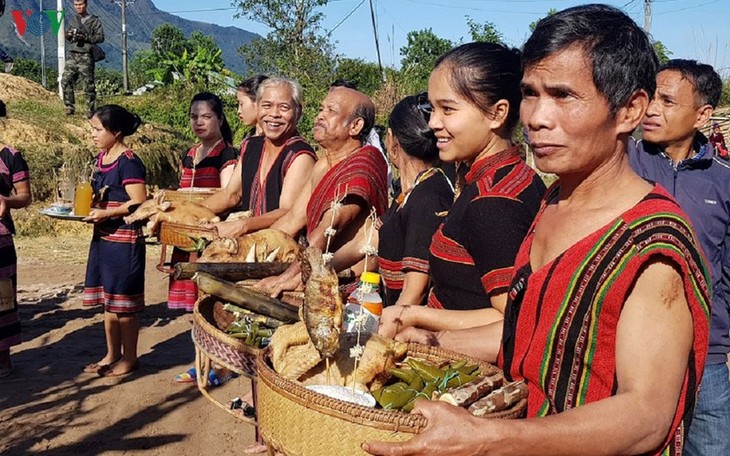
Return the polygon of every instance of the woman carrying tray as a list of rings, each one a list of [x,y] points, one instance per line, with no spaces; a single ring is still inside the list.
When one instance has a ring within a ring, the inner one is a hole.
[[[234,174],[226,188],[207,199],[203,204],[217,214],[236,208],[251,212],[251,217],[214,224],[220,237],[235,238],[246,233],[267,228],[287,212],[300,190],[311,174],[316,158],[313,148],[298,134],[297,125],[302,113],[302,90],[297,82],[284,78],[268,78],[261,83],[257,91],[258,122],[264,136],[251,136],[241,144],[241,155]]]
[[[0,142],[0,378],[10,375],[13,368],[10,358],[10,347],[21,343],[21,330],[16,293],[17,293],[17,259],[12,236],[16,232],[9,210],[27,207],[31,203],[30,180],[29,170],[27,164],[20,153],[11,147]],[[6,116],[5,104],[0,100],[0,119]]]
[[[450,181],[438,166],[439,154],[434,133],[428,126],[430,110],[426,93],[415,96],[407,96],[396,105],[390,115],[385,140],[389,161],[398,169],[403,187],[399,196],[394,199],[389,209],[381,218],[370,242],[378,247],[378,266],[385,285],[385,306],[409,304],[423,305],[428,292],[429,278],[428,249],[432,236],[446,216],[454,198],[454,191]],[[369,226],[365,224],[355,239],[336,251],[331,265],[337,270],[342,268],[341,264],[352,264],[362,257],[362,250]]]
[[[123,217],[130,214],[130,207],[144,202],[146,198],[145,180],[146,168],[137,155],[125,145],[125,138],[135,133],[142,121],[138,116],[117,105],[106,105],[95,111],[90,120],[94,145],[102,150],[95,159],[95,170],[92,177],[93,190],[100,200],[84,220],[95,225],[89,252],[83,300],[84,306],[103,305],[107,353],[102,359],[85,367],[83,372],[112,377],[126,375],[138,368],[137,347],[139,331],[139,321],[137,315],[144,307],[145,246],[140,226],[124,224]]]
[[[195,135],[201,141],[187,152],[181,164],[180,188],[218,188],[225,187],[233,174],[239,151],[231,146],[233,140],[231,130],[224,113],[222,100],[218,96],[208,92],[200,92],[193,97],[190,107],[190,126]],[[170,277],[168,299],[168,308],[173,309],[182,309],[191,312],[198,297],[198,288],[192,280],[176,280]],[[175,247],[171,259],[171,263],[186,262],[190,261],[190,254]]]

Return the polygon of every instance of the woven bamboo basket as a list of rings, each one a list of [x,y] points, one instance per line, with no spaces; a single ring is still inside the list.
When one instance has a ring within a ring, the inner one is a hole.
[[[209,229],[199,226],[187,225],[170,222],[162,222],[158,236],[159,241],[164,245],[169,245],[188,250],[195,248],[197,240],[202,238],[210,240],[214,240],[218,237],[217,232],[213,229]]]
[[[369,408],[330,398],[307,389],[299,383],[282,378],[271,368],[267,350],[263,350],[257,358],[258,379],[257,398],[258,423],[261,434],[269,449],[269,455],[275,450],[288,456],[351,455],[367,454],[361,450],[361,443],[371,440],[395,442],[409,440],[427,425],[427,421],[423,416],[403,412]],[[438,348],[409,343],[408,355],[434,362],[464,360],[480,366],[482,373],[490,375],[500,371],[495,366],[467,356]],[[489,415],[484,418],[515,418],[522,417],[526,408],[526,399],[509,409]]]
[[[233,315],[223,309],[223,305],[215,296],[205,295],[196,302],[194,307],[192,337],[195,347],[195,364],[197,376],[197,386],[202,395],[218,407],[244,422],[255,425],[256,421],[232,410],[212,396],[207,390],[207,380],[213,363],[255,380],[256,374],[255,358],[261,350],[247,345],[242,341],[227,335],[224,331],[234,319]]]
[[[184,201],[188,201],[199,204],[201,203],[218,191],[220,189],[214,188],[202,188],[194,190],[182,189],[174,190],[168,189],[164,190],[164,199],[171,202]]]
[[[247,345],[241,340],[227,335],[224,331],[233,320],[233,316],[223,309],[223,304],[215,296],[205,295],[194,306],[192,336],[196,349],[196,356],[207,366],[212,361],[239,374],[252,378],[256,376],[256,357],[261,350]]]

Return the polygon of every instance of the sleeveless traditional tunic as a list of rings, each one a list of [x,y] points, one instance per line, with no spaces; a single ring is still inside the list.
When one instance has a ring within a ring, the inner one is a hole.
[[[314,160],[318,159],[311,146],[301,136],[293,136],[285,144],[264,179],[261,179],[261,162],[264,155],[265,141],[264,136],[253,136],[242,143],[241,148],[242,164],[241,168],[242,178],[242,192],[241,211],[251,210],[253,216],[258,216],[279,208],[279,202],[285,178],[290,166],[302,154],[310,155]]]
[[[499,361],[509,379],[525,379],[529,388],[528,417],[547,416],[615,395],[617,390],[615,351],[617,326],[625,300],[643,267],[659,257],[672,262],[681,273],[694,327],[694,342],[678,406],[671,429],[662,449],[655,454],[681,455],[684,435],[692,417],[697,388],[704,367],[709,335],[709,273],[687,217],[661,186],[656,186],[643,200],[607,225],[576,243],[559,256],[536,271],[531,270],[529,257],[534,236],[534,229],[526,238],[517,257],[515,275],[509,290],[504,326],[503,343]],[[557,184],[547,195],[548,202],[557,195]]]

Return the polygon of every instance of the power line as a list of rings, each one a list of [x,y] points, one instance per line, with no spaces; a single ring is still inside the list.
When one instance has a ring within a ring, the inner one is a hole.
[[[386,10],[383,4],[385,2],[380,2],[378,5],[393,23],[405,33],[407,34],[409,32],[397,22],[393,16],[388,10]]]
[[[359,4],[352,10],[339,22],[330,30],[328,31],[327,35],[330,35],[343,23],[358,9],[364,4],[365,0],[361,0]]]
[[[153,31],[149,24],[142,17],[139,12],[136,8],[130,8],[130,11],[136,16],[138,24],[140,24],[142,28],[150,37],[151,39],[153,32]],[[137,4],[136,3],[136,2],[132,4],[133,5]]]
[[[235,10],[240,9],[236,7],[227,7],[225,8],[219,8],[199,9],[191,10],[169,11],[165,11],[159,10],[158,12],[154,12],[146,13],[146,15],[150,15],[173,14],[187,13],[208,12],[218,11]]]
[[[697,8],[708,5],[716,3],[717,3],[721,0],[713,0],[711,1],[699,4],[695,4],[695,5],[669,11],[664,11],[654,14],[656,15],[660,15],[667,14],[684,11]]]

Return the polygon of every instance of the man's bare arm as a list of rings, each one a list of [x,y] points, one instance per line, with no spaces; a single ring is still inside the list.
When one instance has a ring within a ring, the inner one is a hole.
[[[242,182],[241,171],[242,161],[240,157],[233,171],[228,183],[224,188],[212,195],[201,204],[206,207],[216,214],[220,214],[236,206],[241,202],[242,194]]]
[[[248,233],[271,227],[274,223],[287,214],[310,179],[313,166],[315,162],[313,158],[308,155],[300,155],[291,165],[284,180],[278,209],[257,216],[219,224],[219,233],[222,237],[226,237],[221,232],[221,225],[228,234],[231,234],[227,237],[236,237]],[[230,222],[230,228],[225,226]]]
[[[311,179],[301,189],[290,209],[271,225],[271,228],[280,230],[294,237],[296,237],[302,229],[306,227],[307,221],[307,206],[312,193],[312,184]]]
[[[332,209],[327,210],[323,215],[319,223],[315,228],[308,236],[309,245],[318,247],[324,251],[327,245],[327,238],[324,232],[331,227],[337,231],[336,236],[349,228],[354,221],[360,218],[367,209],[364,202],[359,197],[346,197],[342,205],[334,214]],[[330,251],[334,251],[334,246],[330,244]]]

